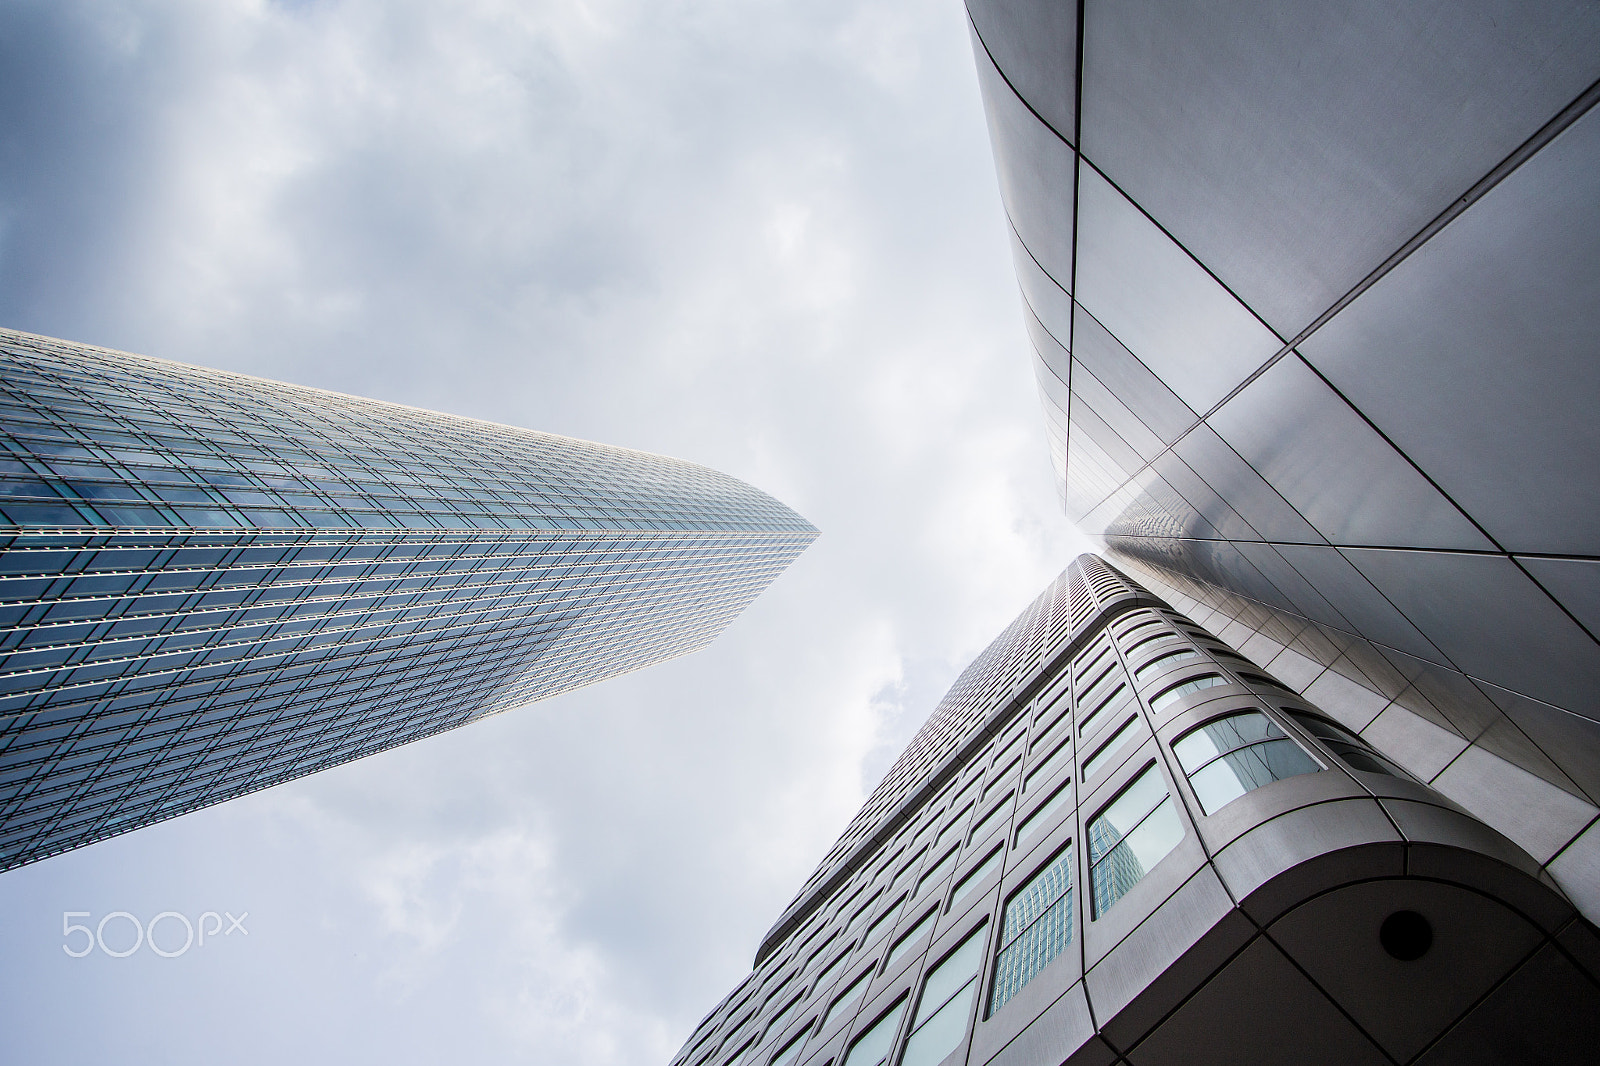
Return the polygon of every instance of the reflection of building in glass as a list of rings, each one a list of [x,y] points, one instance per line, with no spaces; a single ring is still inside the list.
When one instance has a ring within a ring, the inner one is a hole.
[[[1383,762],[1364,743],[1207,631],[1092,556],[1081,557],[966,670],[760,945],[753,970],[701,1023],[672,1066],[823,1066],[830,1062],[873,1064],[1131,1062],[1459,1062],[1466,1051],[1579,1058],[1600,1034],[1600,994],[1586,959],[1600,937],[1540,875],[1540,863],[1423,783]],[[957,995],[976,965],[979,995]],[[1557,1018],[1541,1010],[1547,1001],[1569,1005]],[[1107,694],[1132,682],[1111,713]]]
[[[5,331],[0,337],[0,689],[0,868],[5,868],[340,763],[704,646],[816,537],[815,530],[779,502],[725,475],[675,459]]]
[[[975,50],[1063,506],[1160,600],[1092,556],[1080,559],[964,673],[760,946],[753,971],[690,1037],[673,1066],[766,1065],[777,1046],[799,1066],[839,1063],[862,1034],[891,1063],[903,1014],[957,942],[988,937],[986,987],[948,1061],[970,1065],[1229,1062],[1420,1063],[1585,1059],[1600,1036],[1592,918],[1600,917],[1600,512],[1599,199],[1600,8],[1575,3],[1395,5],[968,0]],[[1036,966],[1016,959],[1010,908],[1073,841],[1077,941]],[[983,887],[957,902],[947,890],[989,859],[991,838],[971,842],[948,864],[927,844],[973,811],[973,794],[1015,794],[1004,860]],[[843,917],[863,900],[919,944],[893,960],[855,941]],[[809,999],[771,1044],[760,1033],[770,989],[800,987]],[[843,971],[868,983],[851,1012],[817,1018]],[[873,893],[937,859],[926,891]]]

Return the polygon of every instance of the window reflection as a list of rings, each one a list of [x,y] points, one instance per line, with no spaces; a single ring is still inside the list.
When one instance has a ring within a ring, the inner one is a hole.
[[[1271,782],[1323,769],[1273,722],[1259,711],[1247,711],[1216,719],[1185,734],[1172,746],[1206,815],[1212,814],[1234,799]]]
[[[1180,842],[1184,828],[1158,769],[1152,763],[1089,825],[1089,838],[1093,916],[1099,918],[1137,883]]]

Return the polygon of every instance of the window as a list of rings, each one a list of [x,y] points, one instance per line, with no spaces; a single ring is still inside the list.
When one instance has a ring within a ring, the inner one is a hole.
[[[998,946],[988,1014],[994,1014],[1071,944],[1073,935],[1072,894],[1073,852],[1070,843],[1007,902]]]
[[[822,1028],[826,1028],[842,1016],[844,1012],[856,1002],[865,990],[872,975],[872,969],[870,968],[853,982],[835,999],[826,1016]]]
[[[1286,709],[1290,715],[1302,728],[1322,742],[1347,765],[1356,770],[1393,776],[1404,776],[1402,771],[1392,763],[1377,754],[1357,736],[1344,728],[1326,720],[1306,713]]]
[[[814,987],[815,992],[830,988],[841,972],[849,956],[849,947],[836,959],[820,974]]]
[[[882,1066],[887,1060],[907,1002],[903,998],[867,1030],[853,1041],[844,1062],[844,1066]]]
[[[767,1026],[763,1034],[763,1039],[779,1032],[791,1021],[804,999],[804,995],[800,995],[787,1005]]]
[[[1099,918],[1176,846],[1183,836],[1182,823],[1158,769],[1152,764],[1118,795],[1089,825],[1090,871],[1094,917]]]
[[[1052,740],[1056,729],[1069,720],[1070,703],[1064,702],[1055,709],[1055,715],[1048,723],[1036,727],[1034,736],[1029,747],[1030,752],[1035,752]]]
[[[1179,635],[1170,631],[1161,631],[1142,635],[1124,648],[1124,653],[1129,656],[1138,649],[1156,641],[1175,637]]]
[[[888,956],[885,969],[896,961],[928,932],[932,926],[936,911],[930,911],[907,932],[900,937],[894,944]]]
[[[1119,631],[1119,635],[1122,639],[1126,640],[1134,633],[1162,623],[1162,619],[1158,617],[1145,617],[1144,619]]]
[[[1030,791],[1045,778],[1055,772],[1071,754],[1070,737],[1066,737],[1035,766],[1029,770],[1024,783],[1024,792]]]
[[[895,875],[890,888],[896,887],[914,873],[920,861],[926,853],[926,847],[918,851]]]
[[[1150,706],[1153,711],[1160,710],[1190,694],[1211,687],[1229,683],[1217,674],[1206,674],[1182,682],[1164,689],[1151,699]]]
[[[1323,769],[1263,713],[1250,710],[1214,720],[1184,734],[1172,747],[1205,813],[1210,815],[1231,801],[1266,784],[1292,776],[1316,772]]]
[[[869,914],[878,897],[875,895],[855,911],[842,932],[847,935]]]
[[[1011,796],[1007,797],[984,817],[973,830],[969,838],[969,843],[983,839],[1008,817],[1009,813]]]
[[[873,944],[892,927],[894,918],[901,900],[895,900],[873,924],[862,938],[863,947]]]
[[[1106,654],[1110,646],[1102,640],[1096,647],[1078,657],[1074,665],[1074,679],[1079,685],[1083,685],[1084,680]]]
[[[950,873],[954,866],[956,854],[955,848],[951,850],[941,858],[938,863],[919,879],[915,895],[920,895],[931,886],[937,882],[942,882]]]
[[[952,908],[986,880],[1000,865],[1003,854],[1003,848],[997,848],[984,859],[982,863],[966,875],[956,886],[951,899]]]
[[[981,926],[925,977],[922,994],[901,1061],[901,1066],[936,1066],[958,1047],[965,1035],[971,1016],[984,949],[985,929]]]
[[[1079,729],[1080,735],[1101,712],[1115,704],[1118,708],[1127,700],[1129,693],[1125,685],[1119,683],[1106,697],[1093,706],[1087,713],[1080,716],[1079,723]]]
[[[789,1066],[797,1060],[810,1026],[808,1026],[801,1029],[778,1053],[771,1061],[771,1066]]]
[[[985,800],[994,792],[1005,786],[1020,762],[1020,755],[1011,760],[1004,768],[990,775],[991,781],[986,785],[983,795]]]
[[[1138,720],[1136,716],[1129,719],[1103,744],[1084,762],[1082,769],[1082,778],[1085,782],[1106,767],[1111,757],[1117,754],[1126,742],[1133,734],[1133,730]]]
[[[1155,674],[1183,662],[1199,658],[1201,653],[1191,648],[1185,648],[1164,654],[1139,667],[1135,671],[1135,676],[1137,680],[1142,682]]]
[[[1037,830],[1043,828],[1051,819],[1072,798],[1072,784],[1070,780],[1061,785],[1048,799],[1022,821],[1017,831],[1016,842],[1020,844]]]

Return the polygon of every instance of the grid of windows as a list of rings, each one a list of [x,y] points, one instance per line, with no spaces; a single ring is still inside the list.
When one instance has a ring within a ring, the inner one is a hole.
[[[775,500],[721,474],[677,460],[0,330],[0,825],[0,868],[6,868],[387,748],[703,646],[806,547],[816,532]]]

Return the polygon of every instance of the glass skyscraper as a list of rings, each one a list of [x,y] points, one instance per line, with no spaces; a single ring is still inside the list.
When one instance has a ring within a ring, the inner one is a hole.
[[[718,472],[675,459],[3,330],[0,334],[0,870],[375,752],[702,647],[814,540],[816,530],[775,499]]]
[[[972,38],[1061,500],[1068,517],[1105,543],[1108,559],[1082,556],[965,671],[756,950],[753,970],[693,1031],[672,1066],[1041,1066],[1557,1062],[1587,1059],[1600,1039],[1600,583],[1600,347],[1600,7],[1571,1],[1282,4],[1278,2],[967,0]]]

